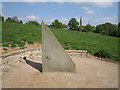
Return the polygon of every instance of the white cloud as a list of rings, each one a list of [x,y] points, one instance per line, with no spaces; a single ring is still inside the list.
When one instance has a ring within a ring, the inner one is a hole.
[[[56,19],[46,19],[48,20],[43,20],[48,24],[52,23],[52,22]]]
[[[113,2],[75,2],[76,5],[80,6],[81,9],[85,10],[85,13],[90,14],[95,14],[96,12],[90,9],[93,8],[99,7],[104,8],[113,6]]]
[[[99,24],[103,24],[107,22],[114,23],[112,24],[117,24],[118,22],[118,17],[117,16],[114,16],[110,17],[105,17],[101,18],[87,17],[82,17],[83,26],[84,25],[88,24],[89,21],[90,24],[95,26]],[[48,19],[44,20],[46,24],[50,24],[56,19],[57,19],[64,24],[68,24],[70,19],[73,18],[77,18],[75,19],[79,22],[80,21],[80,17],[72,17],[70,18],[64,17],[60,18],[56,18]]]
[[[109,7],[113,6],[113,2],[96,2],[92,4],[96,5],[94,6],[105,7],[103,8],[108,7]]]
[[[67,18],[63,18],[63,17],[58,20],[63,23],[68,23],[69,19]]]
[[[82,17],[83,26],[84,25],[88,24],[88,22],[92,25],[97,26],[95,25],[101,24],[105,24],[103,23],[109,22],[115,24],[119,23],[118,22],[118,17],[116,16],[113,16],[109,17],[105,17],[101,18],[87,17]],[[76,17],[76,19],[79,23],[80,18],[78,17]]]
[[[118,17],[116,16],[113,16],[109,17],[105,17],[101,18],[87,17],[82,17],[83,26],[84,25],[88,24],[88,22],[92,25],[97,26],[95,25],[101,24],[105,24],[103,23],[109,22],[115,24],[119,23],[118,22]],[[81,17],[75,17],[78,22],[79,22],[80,18]],[[70,20],[70,19],[69,18],[69,20]]]
[[[31,20],[41,19],[39,17],[35,16],[28,16],[27,19],[33,19]]]
[[[120,0],[2,0],[2,2],[118,2]]]
[[[90,14],[95,14],[95,11],[94,11],[87,7],[84,6],[80,8],[86,11],[85,12],[85,13]]]
[[[44,23],[50,24],[56,19],[57,19],[64,24],[67,24],[69,22],[69,18],[61,17],[62,18],[57,18],[49,19],[43,20],[46,22]]]
[[[18,19],[23,21],[23,23],[25,23],[31,20],[39,22],[41,21],[39,17],[35,16],[28,16],[26,17],[18,17]]]
[[[64,2],[55,2],[58,4],[64,4]]]
[[[99,22],[108,22],[117,23],[118,22],[118,18],[115,16],[110,17],[100,18]]]
[[[117,24],[118,23],[118,19],[117,16],[111,16],[113,17],[109,17],[99,18],[93,18],[93,17],[89,19],[88,18],[84,18],[84,22],[87,23],[88,21],[89,20],[90,20],[90,24],[94,25],[103,24],[107,22],[114,23],[112,24]]]
[[[95,7],[100,7],[104,8],[113,6],[113,2],[106,2],[102,1],[104,2],[100,1],[102,2],[75,2],[75,4],[80,6],[81,7],[85,7],[85,10],[87,6],[87,8],[90,7],[88,8]]]
[[[44,1],[46,0],[24,0],[22,1],[29,2],[35,2]]]
[[[88,24],[89,21],[90,23],[90,24],[95,26],[99,24],[103,24],[107,22],[114,23],[112,24],[117,24],[118,22],[118,17],[117,16],[114,16],[110,17],[105,17],[101,18],[89,17],[82,17],[83,26],[84,25]],[[57,19],[64,24],[68,24],[69,20],[72,18],[77,18],[75,19],[79,22],[80,21],[80,17],[72,17],[68,18],[66,17],[62,17],[60,18],[55,18],[47,19],[43,19],[43,20],[46,24],[50,24],[56,19]],[[28,20],[32,20],[29,18],[29,19],[25,17],[18,17],[18,19],[23,21],[24,23],[30,21]],[[35,21],[41,22],[41,19],[36,19]]]
[[[95,14],[95,11],[89,10],[84,13],[91,14]]]
[[[84,6],[80,8],[84,9],[82,10],[89,10],[90,8]]]

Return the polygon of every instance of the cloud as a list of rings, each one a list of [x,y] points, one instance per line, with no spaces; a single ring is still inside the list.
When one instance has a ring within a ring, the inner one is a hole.
[[[100,18],[101,19],[97,22],[111,22],[115,24],[116,23],[118,23],[118,17],[114,16],[110,17]]]
[[[75,2],[75,4],[81,6],[79,7],[83,7],[83,10],[85,6],[85,10],[87,6],[87,8],[90,7],[88,8],[95,7],[100,7],[104,8],[113,6],[113,2],[106,2],[102,1],[104,2],[100,1],[102,2]]]
[[[2,2],[118,2],[120,0],[2,0]]]
[[[84,25],[88,24],[88,22],[92,25],[97,26],[95,25],[103,24],[107,22],[113,23],[114,24],[118,24],[118,17],[116,16],[113,16],[109,17],[104,17],[100,18],[90,17],[82,17],[83,26]],[[75,17],[78,22],[79,22],[80,18],[79,17]]]
[[[63,2],[56,2],[57,4],[61,4],[61,5],[65,3]]]
[[[97,7],[104,8],[113,6],[113,2],[75,2],[74,4],[78,5],[81,9],[85,10],[85,13],[90,14],[96,14],[96,12],[90,9],[92,8],[92,9]]]
[[[90,14],[95,14],[96,12],[90,9],[92,8],[101,7],[99,8],[104,8],[113,6],[113,2],[75,2],[76,5],[80,6],[81,9],[85,10],[85,13]]]
[[[85,10],[85,13],[90,14],[95,14],[95,11],[91,10],[90,8],[86,7],[82,6],[84,7],[81,7],[81,9]]]
[[[58,20],[63,23],[68,23],[69,22],[69,18],[65,18],[63,17]]]
[[[47,24],[51,24],[55,19],[47,19],[45,20],[44,20]]]
[[[63,17],[59,18],[55,18],[43,20],[46,22],[44,23],[50,24],[56,19],[57,19],[64,24],[67,24],[68,23],[70,19],[68,18]]]
[[[80,8],[84,9],[82,10],[89,10],[90,8],[84,6]]]
[[[41,19],[39,17],[35,16],[27,16],[27,19],[36,20],[37,19]]]
[[[44,1],[46,0],[24,0],[22,1],[29,2],[35,2]]]
[[[103,24],[107,22],[114,23],[112,24],[117,24],[118,22],[118,17],[114,16],[110,17],[106,17],[100,18],[95,18],[93,17],[89,19],[85,17],[84,16],[83,20],[85,24],[88,23],[88,19],[89,20],[91,25],[94,25]]]
[[[95,26],[99,24],[103,24],[107,22],[114,23],[112,24],[117,24],[118,22],[118,17],[117,16],[114,16],[110,17],[105,17],[101,18],[87,17],[82,17],[83,26],[84,25],[88,24],[89,21],[90,23],[90,24]],[[53,18],[44,20],[46,24],[50,24],[56,19],[57,19],[64,24],[68,24],[70,19],[73,18],[77,18],[75,19],[79,22],[80,21],[80,17],[73,17],[69,18],[65,17],[60,17],[62,18]]]
[[[113,2],[94,2],[93,5],[105,8],[105,7],[109,7],[113,6]]]
[[[95,11],[89,10],[84,13],[91,14],[95,14]]]
[[[23,21],[23,23],[25,23],[31,20],[39,22],[41,21],[39,17],[35,16],[28,16],[26,17],[18,17],[18,19]]]

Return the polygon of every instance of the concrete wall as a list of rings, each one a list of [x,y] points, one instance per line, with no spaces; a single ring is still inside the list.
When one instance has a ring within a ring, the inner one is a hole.
[[[36,48],[33,48],[20,50],[8,53],[4,54],[5,55],[0,56],[1,60],[0,58],[1,61],[0,66],[4,65],[4,67],[7,66],[11,66],[17,64],[15,63],[19,63],[25,60],[22,59],[24,58],[22,57],[27,57],[27,59],[32,60],[30,59],[35,60],[40,60],[41,59],[42,61],[42,48],[40,47]],[[77,55],[83,57],[88,57],[89,53],[88,55],[87,51],[79,50],[65,50],[70,56]]]
[[[64,49],[52,33],[49,29],[44,23],[43,21],[42,23],[42,71],[45,72],[75,72],[75,64],[70,57],[65,51]]]
[[[19,63],[25,60],[22,58],[25,57],[30,60],[38,60],[42,59],[42,51],[41,47],[37,47],[39,48],[33,48],[21,50],[16,51],[9,53],[3,54],[5,55],[0,56],[1,59],[2,57],[2,64],[1,62],[0,66],[4,66],[1,68],[3,68],[15,65],[17,63]]]

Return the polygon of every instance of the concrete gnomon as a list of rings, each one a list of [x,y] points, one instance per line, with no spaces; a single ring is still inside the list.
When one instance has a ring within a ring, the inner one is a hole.
[[[50,30],[44,23],[42,20],[42,72],[75,72],[75,64],[70,57],[65,51],[61,44],[59,42]]]

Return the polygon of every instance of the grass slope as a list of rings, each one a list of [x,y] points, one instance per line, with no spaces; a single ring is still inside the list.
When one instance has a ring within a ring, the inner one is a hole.
[[[2,25],[2,40],[5,41],[22,41],[20,40],[27,41],[31,41],[40,42],[41,40],[41,27],[35,26],[37,25],[32,25],[15,23],[9,23],[3,22]]]
[[[106,50],[112,55],[111,59],[115,60],[119,60],[118,55],[118,42],[119,38],[115,37],[106,36],[90,32],[83,32],[67,30],[54,28],[50,28],[50,29],[54,34],[66,50],[67,49],[86,50],[92,54],[94,54],[99,51],[102,50]],[[18,41],[18,42],[22,40],[27,41],[25,42],[32,41],[37,42],[41,42],[41,28],[40,26],[30,25],[26,25],[14,23],[7,23],[3,22],[3,27],[2,25],[3,30],[2,35],[3,42],[6,41]]]

